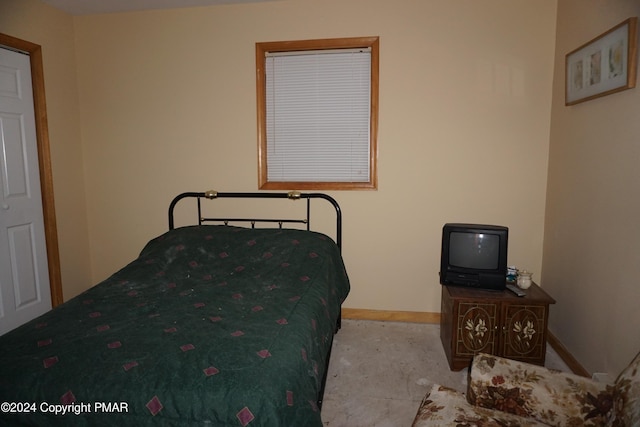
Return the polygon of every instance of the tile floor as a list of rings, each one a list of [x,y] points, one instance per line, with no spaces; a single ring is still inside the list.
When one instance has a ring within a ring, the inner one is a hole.
[[[450,371],[440,339],[438,324],[427,324],[369,321],[344,319],[342,328],[335,336],[321,416],[326,427],[410,427],[422,399],[435,382],[462,391],[466,391],[466,370],[455,372]],[[546,366],[568,371],[568,367],[551,348],[547,345]]]

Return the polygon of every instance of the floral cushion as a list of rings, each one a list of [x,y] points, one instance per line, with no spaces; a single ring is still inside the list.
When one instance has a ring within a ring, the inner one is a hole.
[[[616,380],[614,387],[614,404],[615,418],[610,425],[617,427],[628,427],[640,425],[640,352],[630,364],[628,367],[623,370]]]
[[[585,377],[552,370],[542,367],[486,354],[479,354],[474,357],[471,367],[467,398],[471,404],[488,408],[492,408],[529,418],[534,418],[543,423],[552,426],[604,426],[612,422],[614,414],[613,407],[614,386],[597,382]]]
[[[470,405],[464,395],[452,389],[435,384],[423,400],[411,427],[442,427],[446,426],[457,427],[524,427],[545,426],[534,419],[528,419],[507,413]]]

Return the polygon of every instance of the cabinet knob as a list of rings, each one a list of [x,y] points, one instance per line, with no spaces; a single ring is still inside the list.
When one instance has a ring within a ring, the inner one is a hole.
[[[5,203],[2,204],[2,209],[5,210],[9,210],[10,206],[9,204]]]

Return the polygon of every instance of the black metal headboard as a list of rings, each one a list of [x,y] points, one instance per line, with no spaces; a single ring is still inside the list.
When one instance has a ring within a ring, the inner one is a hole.
[[[295,191],[284,193],[262,193],[240,192],[219,192],[211,190],[206,192],[187,192],[180,194],[174,198],[170,204],[168,213],[169,225],[170,230],[174,229],[174,208],[179,201],[186,198],[196,198],[197,202],[198,225],[209,222],[221,222],[225,224],[232,222],[250,223],[253,228],[256,223],[277,223],[281,229],[284,224],[289,224],[293,223],[302,224],[306,224],[306,229],[310,230],[311,199],[324,199],[333,205],[336,215],[336,243],[341,250],[342,230],[342,219],[340,206],[335,199],[328,195],[321,193],[302,193]],[[201,200],[204,199],[229,198],[253,198],[274,199],[278,198],[295,200],[302,199],[306,199],[306,217],[301,219],[288,219],[232,218],[233,217],[216,218],[202,217]]]

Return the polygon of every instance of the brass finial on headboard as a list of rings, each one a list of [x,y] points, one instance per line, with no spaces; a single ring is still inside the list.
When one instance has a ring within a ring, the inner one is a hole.
[[[218,192],[214,190],[209,190],[205,192],[205,197],[209,199],[212,199],[217,198],[218,194]]]
[[[294,200],[300,199],[301,197],[301,192],[299,191],[289,191],[287,195],[288,198]]]

